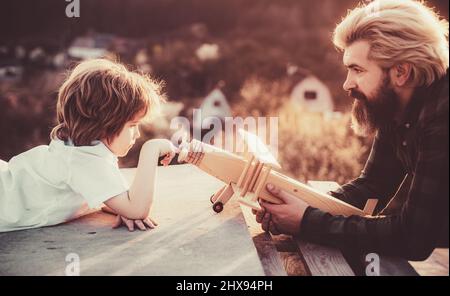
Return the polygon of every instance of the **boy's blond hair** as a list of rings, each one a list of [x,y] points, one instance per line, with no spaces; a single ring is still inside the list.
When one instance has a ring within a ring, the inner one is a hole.
[[[57,120],[58,124],[52,131],[50,137],[66,141],[70,139],[75,146],[91,145],[92,141],[105,139],[109,143],[118,135],[126,123],[139,114],[147,116],[156,109],[164,99],[161,93],[161,83],[154,81],[150,77],[129,71],[124,65],[104,59],[94,59],[79,63],[72,71],[59,90],[57,105]]]
[[[449,46],[448,42],[449,30],[449,24],[447,20],[441,18],[435,10],[427,6],[423,1],[407,0],[377,0],[365,5],[360,5],[349,13],[335,29],[333,41],[337,48],[343,50],[354,42],[361,40],[368,41],[371,46],[369,58],[378,62],[382,68],[388,69],[397,64],[404,63],[410,63],[412,67],[410,82],[416,86],[429,85],[446,74],[449,64]]]

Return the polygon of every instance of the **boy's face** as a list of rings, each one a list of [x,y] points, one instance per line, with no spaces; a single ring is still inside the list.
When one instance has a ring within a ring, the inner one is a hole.
[[[126,156],[128,152],[132,147],[135,143],[136,139],[140,138],[139,125],[143,117],[143,113],[139,113],[141,114],[136,115],[133,119],[125,124],[118,136],[117,136],[108,144],[106,140],[103,141],[106,146],[118,157]]]

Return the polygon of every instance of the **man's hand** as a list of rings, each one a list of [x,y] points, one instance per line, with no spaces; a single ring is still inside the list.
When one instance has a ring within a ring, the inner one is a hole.
[[[271,194],[283,201],[283,204],[277,205],[260,200],[260,202],[262,209],[256,212],[256,221],[262,224],[262,228],[266,231],[270,232],[275,235],[282,234],[286,234],[295,235],[299,233],[301,221],[308,206],[307,203],[289,193],[279,189],[271,184],[267,184],[267,189]]]
[[[150,218],[149,217],[143,220],[131,220],[119,215],[117,215],[115,222],[112,228],[117,228],[121,226],[123,224],[127,227],[129,231],[133,232],[135,228],[135,224],[141,231],[145,231],[148,229],[153,229],[158,225],[155,221]]]

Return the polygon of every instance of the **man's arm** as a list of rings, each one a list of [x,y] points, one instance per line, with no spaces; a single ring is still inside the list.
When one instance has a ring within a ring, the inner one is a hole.
[[[394,195],[406,173],[405,172],[402,165],[396,156],[390,140],[384,132],[379,132],[375,137],[369,157],[361,174],[358,178],[344,185],[336,190],[329,192],[329,194],[339,199],[357,207],[363,209],[368,199],[375,198],[379,200],[379,203],[386,204],[390,198]]]
[[[347,217],[330,215],[314,208],[308,208],[304,214],[299,234],[304,238],[313,242],[331,245],[345,248],[351,246],[355,246],[367,252],[375,252],[388,255],[404,257],[410,260],[424,260],[429,256],[435,247],[443,228],[448,227],[449,195],[448,177],[449,167],[448,151],[449,147],[448,132],[448,108],[446,114],[437,115],[424,125],[419,141],[418,161],[417,161],[408,197],[399,214],[389,216],[372,218],[355,216]]]

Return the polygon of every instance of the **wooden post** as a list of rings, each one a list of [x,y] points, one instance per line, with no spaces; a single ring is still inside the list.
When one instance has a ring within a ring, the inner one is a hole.
[[[193,165],[196,157],[196,154],[198,142],[194,142],[191,149],[191,158],[190,160]]]
[[[368,215],[373,215],[373,213],[378,202],[378,199],[368,199],[363,210],[363,212],[367,214]]]
[[[189,150],[188,150],[186,159],[184,160],[188,163],[192,163],[192,161],[191,161],[193,156],[193,152]]]
[[[259,176],[264,165],[264,164],[259,162],[256,168],[256,172],[254,174],[250,183],[248,191],[251,192],[253,192],[255,184]]]
[[[220,202],[224,205],[228,202],[233,195],[234,193],[233,189],[231,184],[228,184],[222,191],[221,189],[221,193],[220,193],[215,201],[215,203]]]
[[[199,166],[203,159],[205,154],[203,151],[201,154],[200,152],[200,156],[196,164],[198,166]]]
[[[200,145],[200,149],[194,154],[195,156],[193,163],[194,165],[198,165],[199,162],[201,157],[202,157],[203,151],[202,153],[202,148]]]
[[[237,187],[240,188],[241,188],[242,184],[243,183],[249,169],[254,159],[254,155],[251,155],[251,157],[247,162],[242,173],[239,178],[238,182],[237,183]]]
[[[256,171],[258,166],[259,166],[260,162],[258,159],[253,167],[252,165],[250,169],[249,170],[249,174],[248,172],[247,177],[242,190],[240,196],[243,197],[247,194],[250,184],[254,175]]]
[[[215,193],[214,194],[211,198],[211,202],[214,203],[215,203],[222,192],[226,189],[228,185],[226,185],[220,189]]]
[[[259,182],[256,188],[254,198],[252,198],[256,201],[258,198],[261,191],[264,187],[267,179],[269,175],[272,168],[269,166],[265,166],[260,178]]]

